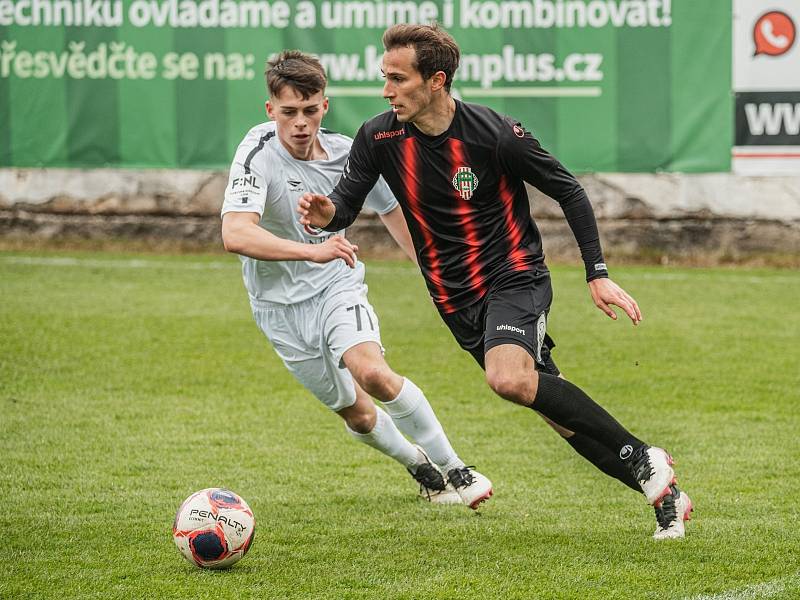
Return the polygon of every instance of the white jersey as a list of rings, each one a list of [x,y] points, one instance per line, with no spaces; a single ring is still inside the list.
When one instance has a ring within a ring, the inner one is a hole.
[[[304,161],[293,158],[279,140],[274,122],[265,122],[251,129],[240,144],[232,164],[221,213],[234,212],[254,212],[260,215],[259,225],[278,237],[303,243],[320,243],[337,234],[301,225],[296,209],[299,196],[306,192],[328,194],[335,186],[342,173],[353,140],[349,137],[323,129],[318,132],[318,138],[329,159]],[[335,280],[344,276],[363,275],[363,268],[359,262],[355,273],[340,259],[321,264],[304,261],[264,261],[242,256],[244,282],[252,302],[266,301],[282,304],[291,304],[303,301],[321,292]],[[367,197],[366,206],[380,214],[385,214],[397,207],[397,202],[381,178]]]

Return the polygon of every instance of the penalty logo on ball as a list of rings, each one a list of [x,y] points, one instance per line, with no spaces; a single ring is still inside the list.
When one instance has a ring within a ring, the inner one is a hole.
[[[252,511],[242,498],[229,490],[218,488],[208,488],[194,493],[183,502],[176,515],[173,527],[173,540],[186,560],[202,568],[219,569],[230,567],[246,554],[252,543],[255,530],[255,521]]]

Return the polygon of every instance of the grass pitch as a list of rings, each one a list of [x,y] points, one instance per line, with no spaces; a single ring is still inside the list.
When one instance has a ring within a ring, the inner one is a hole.
[[[554,355],[562,370],[640,437],[669,449],[677,459],[677,474],[697,506],[684,541],[655,543],[653,514],[642,498],[592,469],[532,413],[492,395],[471,358],[459,349],[436,314],[413,266],[402,263],[368,261],[370,297],[379,314],[389,364],[415,380],[426,392],[460,455],[494,481],[496,495],[477,515],[462,507],[433,507],[416,499],[414,483],[397,464],[346,436],[341,423],[289,376],[252,322],[235,257],[0,253],[0,434],[3,462],[0,472],[1,598],[605,598],[800,598],[798,539],[800,355],[800,276],[796,271],[618,268],[611,275],[639,301],[646,318],[640,327],[609,320],[593,307],[579,268],[554,268],[555,301],[549,328],[558,345]],[[248,556],[228,572],[205,572],[185,563],[170,539],[173,513],[188,493],[209,486],[228,486],[248,500],[257,517],[257,536]]]

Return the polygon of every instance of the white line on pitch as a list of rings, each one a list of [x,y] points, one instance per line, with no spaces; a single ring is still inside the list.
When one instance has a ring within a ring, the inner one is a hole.
[[[211,261],[207,262],[193,261],[132,259],[119,259],[113,258],[104,260],[68,257],[4,256],[0,256],[0,264],[39,266],[48,266],[137,269],[176,269],[197,270],[220,269],[239,269],[238,261]],[[626,280],[686,281],[698,280],[706,283],[710,279],[718,281],[722,279],[727,280],[726,273],[709,274],[709,272],[683,273],[666,272],[660,273],[644,273],[628,272],[623,274]],[[746,275],[730,270],[730,281],[737,283],[763,283],[800,284],[800,275],[795,276],[777,275],[773,276],[753,275]],[[418,270],[410,266],[387,266],[368,260],[364,262],[368,273],[399,275],[418,275]],[[583,278],[581,271],[556,272],[555,278]]]
[[[0,263],[35,266],[52,266],[75,267],[108,268],[137,269],[146,268],[187,269],[195,270],[214,269],[230,269],[239,265],[234,261],[229,262],[215,261],[206,262],[188,261],[168,261],[133,259],[113,259],[103,260],[67,257],[35,257],[13,256],[11,257],[0,257]]]
[[[787,592],[796,591],[794,584],[800,581],[798,574],[785,578],[779,578],[758,584],[748,586],[715,594],[686,597],[685,600],[755,600],[765,598],[772,598]]]

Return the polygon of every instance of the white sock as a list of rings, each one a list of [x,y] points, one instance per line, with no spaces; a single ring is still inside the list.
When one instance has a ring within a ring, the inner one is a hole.
[[[409,379],[404,378],[403,386],[397,397],[383,405],[400,431],[412,439],[425,450],[431,460],[446,474],[450,469],[463,467],[465,463],[460,459],[451,445],[441,425],[423,392]]]
[[[421,462],[421,456],[419,452],[400,432],[393,421],[380,407],[376,406],[377,416],[375,425],[369,433],[364,434],[353,431],[345,424],[347,431],[357,440],[376,449],[399,462],[408,469],[415,470],[415,466]]]

